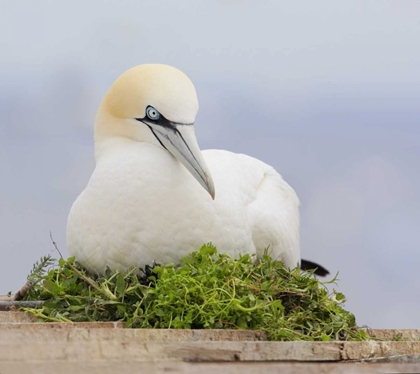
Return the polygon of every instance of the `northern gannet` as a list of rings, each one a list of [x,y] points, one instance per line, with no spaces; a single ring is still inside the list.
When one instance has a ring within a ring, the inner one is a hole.
[[[116,270],[124,270],[134,265],[142,268],[156,260],[161,263],[179,262],[181,258],[198,249],[205,243],[212,242],[219,250],[237,258],[241,254],[255,254],[258,259],[267,247],[272,257],[280,259],[291,269],[301,265],[299,235],[299,201],[295,192],[272,167],[255,158],[222,150],[208,150],[201,152],[196,140],[194,124],[199,107],[195,87],[188,77],[178,69],[167,65],[147,64],[135,67],[122,74],[112,85],[101,104],[95,122],[95,152],[96,166],[86,188],[73,204],[68,218],[67,231],[68,251],[88,270],[102,274],[107,267]],[[309,262],[302,262],[302,268],[321,267]]]

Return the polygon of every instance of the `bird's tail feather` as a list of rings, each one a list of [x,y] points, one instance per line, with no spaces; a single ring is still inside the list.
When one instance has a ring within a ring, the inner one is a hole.
[[[325,276],[329,274],[329,271],[322,266],[316,263],[306,260],[302,259],[301,262],[301,269],[304,270],[314,270],[314,274],[318,275],[319,276]]]

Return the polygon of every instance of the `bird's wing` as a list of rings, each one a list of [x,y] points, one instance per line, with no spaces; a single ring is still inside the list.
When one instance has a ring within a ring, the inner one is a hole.
[[[295,192],[273,168],[259,160],[246,155],[217,150],[208,150],[203,153],[208,163],[216,185],[216,204],[219,208],[219,214],[246,214],[246,232],[252,232],[252,239],[257,252],[257,257],[261,257],[267,247],[272,258],[281,259],[290,269],[300,265],[299,218],[299,201]],[[225,207],[232,207],[231,211],[227,212]]]
[[[261,256],[264,250],[268,247],[269,252],[273,258],[280,259],[290,268],[294,268],[300,264],[300,237],[299,228],[300,224],[299,213],[299,200],[295,192],[285,180],[272,168],[268,167],[260,181],[259,185],[257,186],[256,197],[249,207],[249,213],[253,223],[253,239],[257,249],[257,256]]]

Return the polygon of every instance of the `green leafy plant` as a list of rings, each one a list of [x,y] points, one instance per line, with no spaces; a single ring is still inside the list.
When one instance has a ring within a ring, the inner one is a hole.
[[[208,244],[184,259],[181,265],[161,265],[154,267],[152,275],[148,277],[151,284],[147,286],[142,284],[138,269],[132,268],[125,272],[112,272],[108,270],[104,276],[91,275],[72,258],[59,260],[55,267],[46,272],[45,267],[51,265],[51,261],[41,261],[45,266],[34,267],[33,278],[38,280],[25,297],[26,300],[45,300],[40,309],[25,309],[45,321],[125,321],[127,327],[141,328],[210,329],[252,329],[265,331],[270,340],[366,340],[365,332],[357,329],[354,315],[343,308],[344,295],[334,290],[331,294],[325,286],[336,282],[336,278],[329,282],[321,282],[311,273],[305,273],[297,269],[287,270],[281,262],[264,255],[256,264],[252,256],[245,255],[236,260],[218,252],[214,246]]]

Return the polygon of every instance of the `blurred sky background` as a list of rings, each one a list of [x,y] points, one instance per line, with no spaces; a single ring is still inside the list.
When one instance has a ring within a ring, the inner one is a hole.
[[[296,190],[301,200],[302,257],[324,264],[333,274],[339,271],[339,289],[349,298],[345,306],[356,315],[358,324],[376,328],[420,328],[420,256],[418,235],[420,228],[420,1],[321,0],[259,1],[156,1],[92,1],[0,0],[0,294],[15,291],[23,285],[34,261],[53,250],[49,235],[51,230],[60,250],[67,256],[65,226],[70,205],[84,188],[94,167],[93,148],[93,123],[98,105],[112,82],[125,70],[137,64],[155,62],[173,65],[184,71],[195,84],[201,104],[195,130],[201,148],[220,148],[251,155],[273,165]]]

